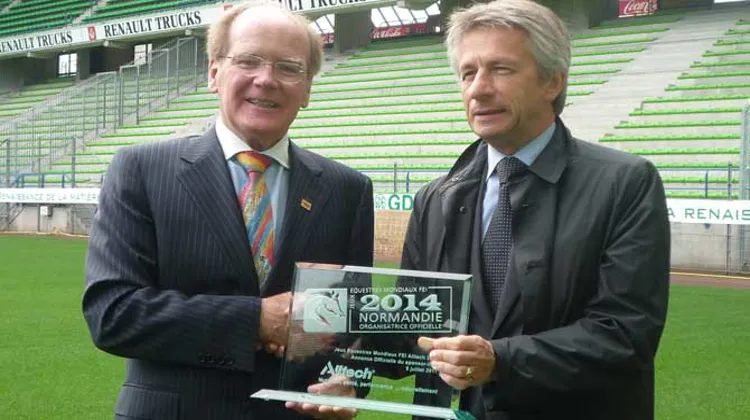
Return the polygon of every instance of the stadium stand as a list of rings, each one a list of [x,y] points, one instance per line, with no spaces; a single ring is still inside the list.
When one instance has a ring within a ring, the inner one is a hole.
[[[648,157],[655,162],[662,174],[669,196],[687,198],[736,198],[738,194],[738,174],[741,132],[741,119],[742,107],[750,97],[750,61],[741,58],[750,53],[743,45],[749,42],[745,38],[750,32],[736,28],[745,21],[737,21],[735,27],[726,31],[725,36],[715,42],[713,48],[702,54],[703,59],[692,64],[690,70],[681,74],[676,82],[666,87],[664,96],[645,98],[639,108],[629,114],[632,118],[614,127],[615,131],[600,139],[602,143]]]
[[[343,162],[368,174],[380,191],[411,190],[445,172],[461,150],[474,139],[464,115],[455,76],[450,68],[440,37],[427,36],[421,38],[383,41],[374,43],[315,80],[310,107],[302,111],[292,128],[292,136],[301,146]],[[625,63],[657,39],[652,33],[663,32],[668,28],[646,28],[642,30],[624,30],[622,25],[604,28],[575,42],[573,70],[571,74],[569,98],[590,95]],[[195,92],[172,101],[170,105],[143,119],[142,125],[117,130],[121,133],[145,133],[129,137],[127,144],[150,140],[143,124],[154,130],[214,116],[218,107],[216,97],[203,88]],[[90,144],[87,159],[78,163],[87,163],[86,169],[103,173],[119,143],[97,141]],[[662,24],[677,21],[677,16],[651,23]]]
[[[150,62],[138,65],[133,63],[122,67],[121,72],[101,73],[46,102],[29,113],[0,124],[0,140],[10,142],[0,152],[8,154],[7,160],[17,173],[13,182],[16,187],[75,186],[99,186],[111,156],[117,148],[138,142],[171,138],[180,124],[174,122],[155,125],[144,121],[140,126],[130,127],[140,122],[141,117],[167,104],[172,99],[205,83],[207,66],[205,60],[204,43],[194,38],[176,40],[153,52]],[[168,60],[174,60],[179,56],[182,66],[164,66]],[[101,165],[90,165],[92,159],[108,159]]]
[[[444,48],[437,38],[426,37],[420,40],[398,40],[373,44],[316,81],[311,106],[302,112],[293,126],[293,137],[304,147],[343,162],[368,174],[379,191],[413,191],[424,183],[444,173],[463,149],[475,139],[466,122],[455,76],[450,69]],[[576,97],[592,95],[626,64],[658,38],[652,34],[664,32],[669,28],[660,26],[680,20],[674,16],[650,21],[647,28],[643,20],[631,29],[622,24],[603,27],[575,37],[568,100],[574,103]]]
[[[84,18],[83,21],[88,22],[100,21],[108,19],[120,19],[133,15],[158,12],[192,6],[216,3],[221,2],[216,0],[175,0],[171,1],[151,0],[109,0],[106,5],[98,7],[93,14]]]
[[[310,107],[301,111],[290,134],[301,146],[340,161],[365,173],[372,178],[378,191],[411,191],[446,171],[464,147],[475,139],[465,119],[455,76],[450,68],[445,49],[437,35],[375,42],[324,74],[315,81]],[[97,184],[105,173],[109,162],[119,147],[171,137],[196,129],[190,122],[203,121],[203,126],[216,115],[218,104],[216,97],[203,88],[172,100],[169,104],[131,124],[120,125],[115,131],[86,142],[85,150],[77,150],[75,164],[70,156],[53,160],[51,169],[42,169],[39,177],[31,173],[20,176],[24,186],[61,185],[74,179],[77,185]],[[661,16],[609,24],[575,36],[568,97],[573,103],[578,96],[592,95],[626,64],[658,40],[658,35],[669,30],[669,25],[680,20],[681,16]],[[52,140],[61,134],[53,132]],[[65,127],[65,119],[57,123]]]
[[[340,161],[369,175],[375,183],[376,191],[413,192],[424,183],[446,172],[461,150],[475,138],[465,120],[457,84],[439,36],[421,36],[378,41],[357,52],[316,79],[310,106],[300,112],[290,134],[301,146]],[[709,51],[660,96],[642,99],[642,105],[600,139],[602,143],[648,157],[661,169],[670,197],[728,197],[736,178],[726,175],[738,164],[740,107],[750,95],[750,62],[742,58],[748,55],[746,21],[741,20]],[[34,139],[44,130],[43,148],[58,149],[55,153],[42,152],[47,163],[30,165],[18,178],[20,186],[66,185],[74,179],[77,185],[98,185],[118,147],[200,132],[212,121],[219,107],[216,97],[200,86],[200,75],[190,74],[183,81],[192,88],[177,92],[164,102],[149,86],[159,86],[160,79],[138,81],[136,89],[126,79],[121,88],[131,109],[139,108],[135,117],[123,118],[119,115],[91,116],[85,101],[69,110],[65,118],[54,118],[51,111],[35,113],[34,119],[18,125],[13,139],[17,161],[40,159],[38,146],[33,153],[29,151]],[[658,44],[661,37],[684,18],[685,12],[605,22],[601,26],[574,35],[567,112],[575,114],[576,100],[598,94],[640,54]],[[86,133],[72,158],[71,132]],[[130,6],[151,7],[152,2],[129,2]],[[116,101],[114,89],[102,101]]]
[[[41,83],[27,86],[16,93],[10,93],[0,98],[0,125],[5,120],[23,113],[30,110],[35,106],[58,94],[64,89],[74,85],[75,81],[71,78],[60,78],[51,80]]]
[[[91,0],[23,0],[10,6],[5,12],[0,13],[0,37],[13,35],[25,32],[36,31],[60,27],[70,24],[79,15],[95,3]]]

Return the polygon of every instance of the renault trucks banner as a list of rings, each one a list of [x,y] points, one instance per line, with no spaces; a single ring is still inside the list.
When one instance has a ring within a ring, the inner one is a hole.
[[[121,40],[140,37],[144,35],[165,33],[193,28],[206,28],[216,21],[224,12],[232,7],[234,3],[223,3],[205,7],[178,9],[168,12],[140,15],[118,20],[105,20],[100,23],[29,34],[5,38],[0,38],[0,57],[12,55],[16,56],[37,51],[66,49],[73,46],[110,40]],[[321,12],[331,13],[343,10],[350,11],[360,8],[371,8],[395,4],[397,0],[278,0],[286,9],[303,14],[313,14],[317,16]],[[241,1],[234,4],[246,3]]]
[[[38,33],[28,34],[22,36],[0,39],[0,55],[39,50],[60,47],[64,47],[88,41],[82,28],[70,29]]]
[[[163,32],[178,29],[185,29],[205,26],[217,20],[224,9],[220,7],[207,7],[195,9],[183,9],[161,14],[135,17],[126,20],[112,21],[86,27],[90,41],[109,39],[115,39],[145,34]]]
[[[328,12],[336,11],[345,9],[351,11],[361,6],[368,8],[377,7],[388,5],[395,4],[396,0],[278,0],[282,5],[288,9],[295,12],[309,13]]]

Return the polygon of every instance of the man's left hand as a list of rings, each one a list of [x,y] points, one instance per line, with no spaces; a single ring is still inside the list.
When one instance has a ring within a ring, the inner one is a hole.
[[[491,382],[496,365],[496,358],[493,346],[490,342],[479,336],[460,336],[435,339],[420,337],[418,343],[423,350],[428,351],[432,368],[436,370],[447,384],[459,390],[465,389],[472,386],[478,386]]]
[[[316,419],[347,420],[356,417],[358,410],[347,408],[312,404],[308,403],[286,402],[286,408],[291,409],[300,413],[311,416]],[[356,390],[349,384],[350,378],[343,376],[332,376],[328,381],[312,385],[308,387],[308,393],[350,397],[356,397]]]

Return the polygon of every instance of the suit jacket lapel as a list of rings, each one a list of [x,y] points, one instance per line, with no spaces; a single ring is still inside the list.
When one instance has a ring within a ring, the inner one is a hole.
[[[232,261],[236,261],[238,278],[248,279],[239,285],[245,294],[258,295],[258,282],[244,223],[223,153],[215,132],[212,128],[200,138],[188,140],[181,157],[187,164],[176,174],[182,185],[214,232],[217,241]]]
[[[475,211],[474,224],[472,230],[471,272],[473,277],[472,292],[472,307],[476,318],[473,323],[472,327],[475,332],[483,336],[488,334],[494,318],[488,298],[486,292],[485,294],[482,265],[482,244],[483,234],[482,205],[484,193],[486,186],[484,180],[481,181],[482,188],[477,196],[477,202]]]
[[[429,266],[440,267],[440,271],[446,271],[460,273],[470,272],[473,276],[472,287],[472,309],[478,318],[472,325],[490,325],[492,317],[484,295],[481,274],[481,265],[477,265],[476,253],[472,251],[475,241],[475,227],[478,222],[481,227],[481,221],[477,221],[478,217],[479,194],[483,175],[486,171],[487,159],[486,144],[480,141],[472,146],[460,157],[455,170],[448,174],[448,179],[440,190],[441,203],[445,229],[441,241],[442,249],[426,254],[443,256],[443,261]]]
[[[315,161],[311,153],[301,149],[293,143],[290,143],[290,166],[289,189],[285,211],[282,238],[278,249],[277,262],[270,274],[262,293],[266,290],[272,282],[283,281],[290,281],[290,279],[276,279],[279,266],[288,261],[297,262],[307,242],[314,221],[318,220],[325,205],[329,198],[331,189],[325,188],[321,179],[322,169]],[[303,207],[303,200],[310,205]]]
[[[510,195],[513,212],[513,228],[514,242],[510,257],[508,274],[505,289],[492,327],[491,336],[495,335],[517,311],[522,309],[525,314],[533,314],[545,313],[544,308],[548,307],[549,294],[545,284],[550,278],[551,257],[554,244],[558,197],[558,183],[567,164],[568,156],[568,135],[562,122],[558,120],[556,130],[550,142],[531,166],[530,173],[511,187]],[[524,324],[524,328],[530,327]]]

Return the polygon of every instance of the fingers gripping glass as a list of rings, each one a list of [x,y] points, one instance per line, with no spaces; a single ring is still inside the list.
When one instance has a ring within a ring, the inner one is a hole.
[[[250,74],[254,74],[260,71],[264,66],[268,65],[272,66],[274,76],[278,81],[288,83],[298,83],[305,79],[306,75],[306,69],[303,64],[295,61],[285,60],[277,61],[273,62],[252,54],[241,54],[243,55],[227,56],[223,57],[229,59],[233,65]]]

